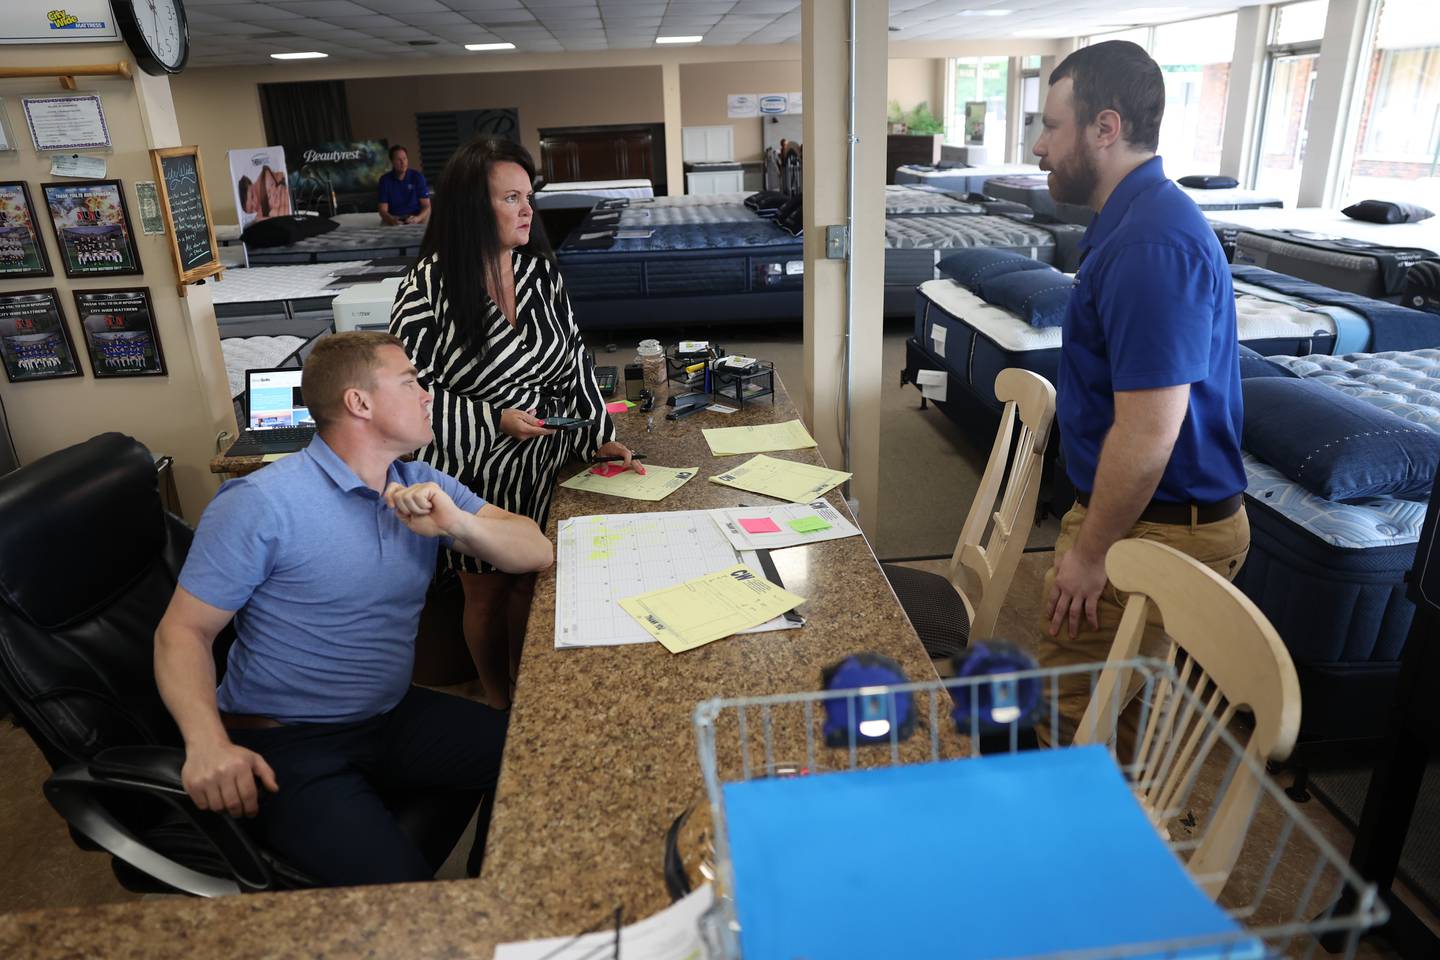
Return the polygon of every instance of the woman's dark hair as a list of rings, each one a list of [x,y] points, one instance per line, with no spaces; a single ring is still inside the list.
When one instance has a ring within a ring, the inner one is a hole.
[[[1083,127],[1093,122],[1102,110],[1114,110],[1122,120],[1122,138],[1135,148],[1151,152],[1158,149],[1159,132],[1165,106],[1164,77],[1158,65],[1141,46],[1130,41],[1112,40],[1081,48],[1068,55],[1054,70],[1048,80],[1052,86],[1068,76],[1072,79],[1072,101],[1077,124]]]
[[[489,187],[489,172],[498,163],[512,162],[524,168],[532,184],[536,176],[535,164],[525,147],[506,139],[480,137],[463,144],[452,156],[443,170],[430,221],[421,244],[421,257],[436,255],[437,290],[432,294],[437,301],[441,285],[448,303],[448,313],[469,345],[483,353],[484,328],[479,321],[486,311],[487,285],[498,292],[501,282],[499,232]],[[554,256],[538,217],[533,217],[528,242],[517,249],[551,261]]]

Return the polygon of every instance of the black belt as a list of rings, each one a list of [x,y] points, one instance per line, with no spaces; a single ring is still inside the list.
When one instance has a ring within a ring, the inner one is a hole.
[[[1215,523],[1228,518],[1239,512],[1243,505],[1243,494],[1237,494],[1219,502],[1204,504],[1189,504],[1152,500],[1141,513],[1137,520],[1145,522],[1180,525]],[[1076,500],[1081,506],[1089,508],[1090,493],[1076,490]]]

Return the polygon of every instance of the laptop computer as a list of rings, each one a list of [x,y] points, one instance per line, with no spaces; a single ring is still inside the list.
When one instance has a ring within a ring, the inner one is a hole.
[[[231,457],[294,452],[305,447],[316,432],[316,425],[301,395],[302,368],[247,369],[244,402],[247,425],[225,455]]]

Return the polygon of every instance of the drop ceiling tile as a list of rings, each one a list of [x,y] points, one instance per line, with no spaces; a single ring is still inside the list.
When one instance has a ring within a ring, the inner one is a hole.
[[[363,15],[369,12],[365,7],[350,0],[298,0],[298,2],[287,3],[284,8],[306,17],[352,16]]]

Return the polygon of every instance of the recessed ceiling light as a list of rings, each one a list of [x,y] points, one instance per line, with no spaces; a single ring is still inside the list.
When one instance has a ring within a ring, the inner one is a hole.
[[[1006,9],[969,9],[958,12],[957,16],[968,16],[991,17],[1011,15],[1014,11]]]
[[[279,60],[297,60],[327,58],[328,54],[322,52],[311,51],[307,52],[273,53],[269,57]]]
[[[496,42],[492,43],[482,43],[464,44],[465,50],[481,52],[488,51],[513,50],[516,48],[514,43],[508,42]]]
[[[698,35],[692,36],[661,36],[656,38],[655,42],[658,44],[673,44],[696,43],[703,41],[703,36]]]

